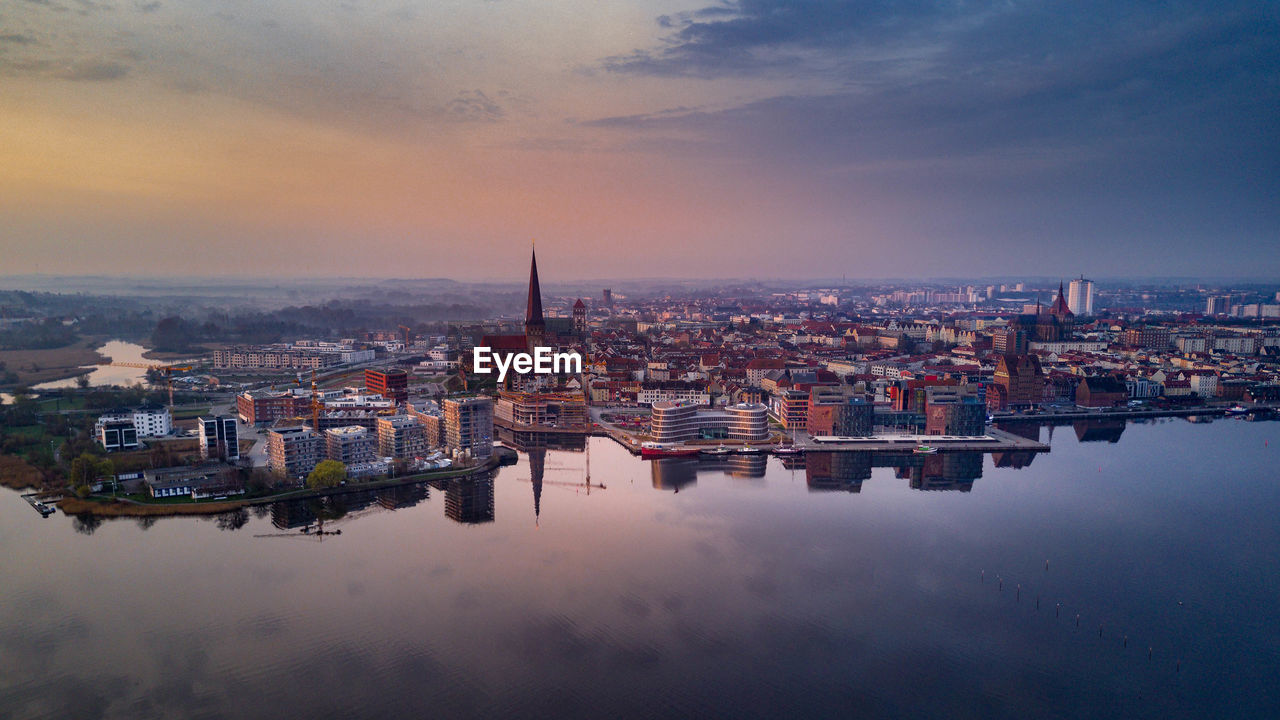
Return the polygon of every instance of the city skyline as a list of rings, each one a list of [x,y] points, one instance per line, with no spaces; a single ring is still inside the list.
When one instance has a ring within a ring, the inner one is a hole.
[[[733,3],[462,3],[432,7],[383,3],[327,8],[292,2],[237,4],[216,11],[182,2],[48,2],[19,2],[0,13],[0,239],[8,273],[494,278],[498,266],[537,237],[548,262],[584,277],[768,278],[1028,275],[1105,278],[1114,275],[1257,277],[1280,272],[1280,258],[1258,250],[1275,245],[1277,222],[1277,10],[1263,3],[1148,8],[1137,4],[906,6],[744,1]]]

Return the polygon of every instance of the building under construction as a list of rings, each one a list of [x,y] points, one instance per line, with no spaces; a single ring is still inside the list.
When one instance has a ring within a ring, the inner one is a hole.
[[[558,428],[584,428],[588,426],[588,415],[584,394],[579,391],[553,392],[533,392],[499,391],[494,418],[502,425],[513,428],[545,426],[554,426]]]

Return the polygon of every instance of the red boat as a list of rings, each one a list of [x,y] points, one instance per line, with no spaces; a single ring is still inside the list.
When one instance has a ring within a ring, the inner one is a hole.
[[[695,447],[686,447],[654,442],[646,442],[641,445],[641,457],[646,459],[657,458],[674,457],[695,456],[699,454],[700,449]]]

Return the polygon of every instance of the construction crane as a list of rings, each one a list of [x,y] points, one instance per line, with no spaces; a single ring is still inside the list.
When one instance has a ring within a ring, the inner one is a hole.
[[[319,399],[316,371],[313,367],[311,382],[311,407],[313,431],[320,434],[319,418],[322,405]]]
[[[403,335],[403,343],[406,350],[407,350],[410,344],[411,333],[412,331],[410,327],[403,325],[399,325],[398,329],[402,331]]]
[[[173,372],[185,372],[193,370],[193,366],[181,366],[125,362],[109,362],[98,364],[103,366],[136,368],[151,371],[157,371],[163,373],[167,388],[170,412],[173,413],[174,401],[172,377]]]
[[[603,490],[607,489],[606,485],[599,483],[591,483],[589,479],[585,483],[577,482],[542,480],[542,484],[566,489],[583,490],[589,495],[592,488]],[[532,478],[519,478],[520,481],[527,482],[532,482]]]

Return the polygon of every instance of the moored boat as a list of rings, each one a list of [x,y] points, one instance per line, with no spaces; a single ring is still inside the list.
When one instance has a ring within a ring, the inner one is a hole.
[[[938,448],[922,444],[917,446],[914,450],[914,454],[919,454],[930,455],[938,453]]]
[[[676,457],[693,456],[699,454],[700,449],[695,447],[690,447],[654,442],[647,442],[641,444],[641,458],[653,458]]]

